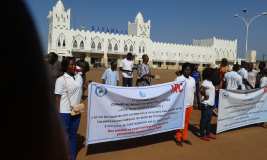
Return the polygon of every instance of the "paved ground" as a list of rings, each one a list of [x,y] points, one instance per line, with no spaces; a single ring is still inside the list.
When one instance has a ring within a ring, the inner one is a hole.
[[[182,147],[176,145],[173,139],[174,132],[171,132],[122,141],[104,143],[92,145],[85,147],[83,144],[85,140],[86,130],[86,114],[82,115],[79,131],[79,151],[77,159],[80,160],[115,160],[119,159],[128,160],[138,160],[142,159],[151,160],[160,160],[164,159],[169,160],[174,160],[178,159],[187,160],[199,159],[208,160],[224,160],[228,159],[243,160],[264,160],[267,156],[267,129],[254,125],[222,133],[217,135],[217,139],[207,142],[201,140],[195,135],[198,131],[200,114],[199,110],[194,110],[192,114],[191,121],[189,138],[193,145],[185,145]],[[176,76],[173,70],[153,70],[154,73],[160,75],[160,80],[153,81],[154,84],[168,82],[174,80]],[[87,79],[99,82],[104,69],[93,69],[87,74]],[[213,119],[213,128],[215,131],[216,125],[216,116]]]

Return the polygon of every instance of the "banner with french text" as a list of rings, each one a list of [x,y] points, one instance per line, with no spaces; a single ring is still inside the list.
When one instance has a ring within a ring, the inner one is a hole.
[[[113,86],[95,83],[91,83],[88,88],[88,106],[87,129],[87,144],[92,144],[96,143],[120,140],[139,137],[183,128],[185,111],[184,104],[184,91],[185,81],[176,81],[173,82],[150,86],[142,87],[123,87]]]
[[[260,88],[262,89],[255,90],[249,91],[251,90],[243,91],[234,91],[220,90],[219,101],[217,128],[217,133],[241,127],[252,124],[263,122],[267,122],[267,88]]]

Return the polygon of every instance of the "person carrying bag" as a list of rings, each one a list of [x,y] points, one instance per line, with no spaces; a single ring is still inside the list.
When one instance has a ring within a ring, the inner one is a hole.
[[[77,74],[76,71],[75,59],[71,57],[68,57],[63,60],[61,64],[61,68],[64,73],[63,75],[59,77],[56,81],[55,87],[56,103],[57,108],[59,112],[59,115],[61,119],[63,127],[64,127],[67,139],[69,143],[70,153],[69,155],[71,160],[75,160],[76,159],[77,151],[77,132],[79,127],[81,115],[81,111],[82,113],[84,109],[84,104],[81,103],[82,96],[83,92],[83,79],[80,74]]]

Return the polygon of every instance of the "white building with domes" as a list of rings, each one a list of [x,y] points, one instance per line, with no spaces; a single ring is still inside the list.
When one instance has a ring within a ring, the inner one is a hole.
[[[163,42],[155,42],[150,38],[151,24],[151,20],[145,21],[142,14],[139,12],[133,22],[128,22],[128,34],[124,34],[101,31],[77,29],[72,29],[70,25],[71,15],[70,9],[66,10],[61,0],[59,0],[48,15],[49,32],[48,33],[48,52],[54,52],[61,56],[78,56],[82,54],[86,55],[86,59],[90,64],[101,63],[107,67],[109,61],[116,60],[119,64],[121,59],[125,57],[128,52],[132,52],[135,57],[136,62],[140,60],[143,54],[147,54],[150,59],[150,63],[158,67],[176,67],[176,65],[186,62],[205,64],[211,64],[215,63],[223,58],[226,58],[230,61],[235,61],[237,53],[237,40],[227,40],[219,39],[214,37],[209,39],[197,40],[193,40],[193,44],[178,44]]]

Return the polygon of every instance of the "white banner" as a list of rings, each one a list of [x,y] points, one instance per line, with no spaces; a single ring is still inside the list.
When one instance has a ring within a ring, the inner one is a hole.
[[[220,90],[219,101],[217,128],[217,133],[218,133],[232,129],[248,125],[267,121],[267,88],[263,88],[261,89],[250,91],[234,91]]]
[[[183,128],[184,122],[184,92],[183,88],[186,83],[176,81],[173,82],[157,85],[142,87],[122,87],[112,86],[95,83],[90,83],[88,91],[88,108],[87,131],[87,144],[92,144],[102,142],[112,141],[138,137],[179,129]]]

